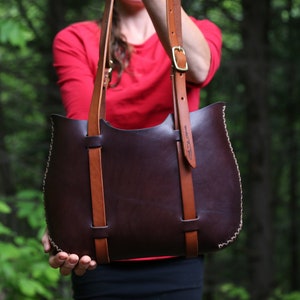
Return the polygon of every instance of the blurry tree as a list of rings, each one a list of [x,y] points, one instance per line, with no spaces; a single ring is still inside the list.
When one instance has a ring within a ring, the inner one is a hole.
[[[270,0],[242,0],[243,16],[243,20],[241,24],[243,48],[242,53],[244,58],[244,62],[240,71],[241,77],[241,82],[245,85],[244,95],[244,99],[246,107],[246,144],[248,151],[247,174],[247,189],[245,193],[247,201],[248,219],[248,253],[250,277],[250,288],[252,299],[263,300],[268,298],[271,294],[273,286],[274,262],[274,258],[271,254],[274,246],[273,235],[272,203],[271,170],[270,161],[271,157],[269,105],[270,97],[269,90],[270,54],[269,36],[271,12]]]

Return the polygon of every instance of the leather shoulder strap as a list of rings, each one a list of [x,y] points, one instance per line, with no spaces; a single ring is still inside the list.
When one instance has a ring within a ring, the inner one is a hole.
[[[172,75],[173,91],[174,115],[175,129],[179,128],[181,135],[182,143],[178,142],[177,144],[178,162],[180,177],[181,192],[183,215],[183,220],[187,222],[195,220],[197,217],[195,202],[192,172],[191,167],[196,167],[196,160],[194,152],[193,140],[191,131],[189,110],[186,89],[186,80],[185,73],[188,68],[185,52],[182,46],[181,4],[181,0],[167,0],[167,18],[169,37],[173,57],[172,58],[173,71]],[[196,231],[185,232],[186,257],[194,257],[198,256],[198,232]]]
[[[99,56],[98,67],[94,87],[91,104],[89,112],[88,121],[88,135],[91,136],[100,134],[100,127],[99,122],[100,118],[105,118],[105,102],[106,90],[108,86],[110,79],[110,68],[109,43],[111,32],[114,1],[115,0],[106,0],[105,7],[101,24],[101,32],[99,52]]]
[[[184,155],[191,167],[196,168],[196,160],[192,134],[190,122],[188,102],[186,88],[186,71],[188,71],[187,59],[186,58],[185,51],[182,44],[182,35],[181,12],[181,0],[167,0],[167,21],[170,45],[172,50],[172,56],[173,74],[175,82],[174,89],[174,93],[173,97],[175,97],[174,110],[177,115],[179,124],[179,128],[181,135]]]
[[[195,167],[196,163],[190,124],[189,113],[186,92],[186,82],[185,73],[187,70],[187,65],[185,53],[182,46],[181,29],[181,4],[180,0],[167,0],[167,15],[169,35],[173,58],[172,62],[173,66],[173,75],[175,79],[173,88],[174,94],[174,107],[175,113],[178,117],[178,126],[181,133],[183,147],[178,143],[178,152],[184,215],[184,220],[193,220],[196,216],[191,173],[190,166]],[[109,81],[109,43],[112,21],[114,0],[106,0],[104,13],[102,22],[99,55],[99,62],[89,115],[88,122],[88,136],[100,135],[101,130],[99,120],[105,117],[105,107],[104,102],[107,88]],[[101,148],[93,148],[89,150],[89,157],[90,179],[93,214],[93,225],[97,227],[106,227],[105,205],[102,174],[101,153]],[[109,256],[107,238],[95,240],[96,253],[98,262],[107,264],[110,260]],[[185,234],[186,240],[187,256],[197,256],[197,232],[188,232]],[[185,159],[182,154],[182,147]]]
[[[100,118],[104,116],[105,107],[104,103],[106,94],[106,90],[109,82],[109,68],[108,64],[109,56],[109,43],[112,20],[114,0],[106,0],[105,9],[102,20],[98,68],[94,88],[89,114],[88,123],[88,136],[96,136],[100,135]],[[90,185],[92,204],[93,227],[106,227],[107,223],[106,218],[106,212],[104,194],[102,167],[102,147],[98,148],[90,148],[88,152],[89,158]],[[105,264],[110,262],[107,237],[102,239],[95,239],[95,250],[97,262],[101,264]]]

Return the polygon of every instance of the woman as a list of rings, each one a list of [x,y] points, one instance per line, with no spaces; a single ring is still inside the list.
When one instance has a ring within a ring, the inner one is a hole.
[[[156,125],[162,122],[173,109],[168,40],[166,21],[166,0],[116,0],[112,37],[113,45],[111,49],[114,65],[111,86],[107,92],[107,103],[106,118],[113,126],[126,129],[143,128]],[[118,262],[99,267],[89,256],[78,257],[77,255],[61,252],[55,255],[50,255],[49,264],[54,268],[59,268],[62,275],[72,274],[74,299],[190,299],[201,299],[203,275],[203,258],[190,259],[165,257],[161,258]],[[87,21],[74,24],[62,30],[55,38],[53,47],[54,63],[58,76],[62,99],[67,117],[77,119],[87,119],[97,66],[100,29],[98,22]],[[219,66],[221,54],[221,32],[213,23],[206,20],[199,21],[191,18],[182,10],[183,45],[188,59],[187,86],[189,105],[191,111],[198,109],[200,89],[210,82]],[[51,246],[46,232],[43,238],[44,251],[51,253]]]

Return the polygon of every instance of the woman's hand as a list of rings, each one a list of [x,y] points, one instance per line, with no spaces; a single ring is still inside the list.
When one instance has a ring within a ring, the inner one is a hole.
[[[62,275],[66,276],[70,274],[74,270],[75,275],[82,276],[88,270],[92,270],[96,268],[97,264],[96,261],[92,260],[89,256],[83,256],[80,258],[75,254],[69,254],[65,252],[59,252],[55,255],[51,254],[52,250],[47,231],[46,231],[42,238],[42,242],[44,249],[45,253],[49,253],[50,257],[49,258],[49,265],[53,268],[59,268]]]
[[[183,46],[186,53],[189,69],[187,73],[187,80],[199,84],[206,80],[210,68],[211,58],[211,54],[209,46],[203,34],[183,9],[181,9],[182,25],[182,30]],[[170,57],[172,57],[169,41],[168,33],[166,23],[167,25],[166,14],[166,0],[142,0],[152,20],[153,24],[160,39]]]

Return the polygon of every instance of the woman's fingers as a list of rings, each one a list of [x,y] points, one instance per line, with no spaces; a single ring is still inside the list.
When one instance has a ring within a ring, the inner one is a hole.
[[[74,269],[75,274],[79,276],[82,276],[88,270],[94,269],[95,266],[96,268],[96,262],[92,260],[89,256],[85,256],[81,257],[77,265]]]
[[[65,276],[69,275],[72,271],[77,265],[79,261],[79,257],[78,256],[74,254],[70,254],[64,261],[62,265],[60,267],[60,273]],[[59,261],[61,261],[60,259]]]
[[[87,270],[91,270],[95,269],[97,265],[96,261],[92,260],[88,255],[83,256],[79,259],[78,255],[74,254],[69,254],[65,252],[59,252],[54,255],[51,252],[52,248],[49,240],[49,236],[47,230],[46,231],[42,238],[42,242],[45,253],[50,253],[49,260],[49,265],[53,268],[59,268],[61,274],[65,276],[70,274],[74,269],[75,275],[82,276]]]
[[[51,245],[49,239],[48,231],[46,230],[42,238],[42,243],[44,250],[45,253],[49,253],[51,250]]]
[[[95,260],[91,260],[90,264],[89,265],[88,270],[94,270],[97,266],[97,262]]]
[[[65,252],[60,252],[55,255],[54,256],[50,255],[49,262],[50,266],[54,268],[60,268],[60,273],[65,276],[69,275],[73,270],[76,275],[80,276],[84,275],[87,270],[91,270],[95,269],[97,265],[96,261],[92,260],[89,256],[84,256],[79,259],[78,255],[72,254],[69,255]]]
[[[50,254],[49,261],[49,265],[53,268],[60,268],[67,260],[69,256],[66,252],[60,252],[55,255]]]

